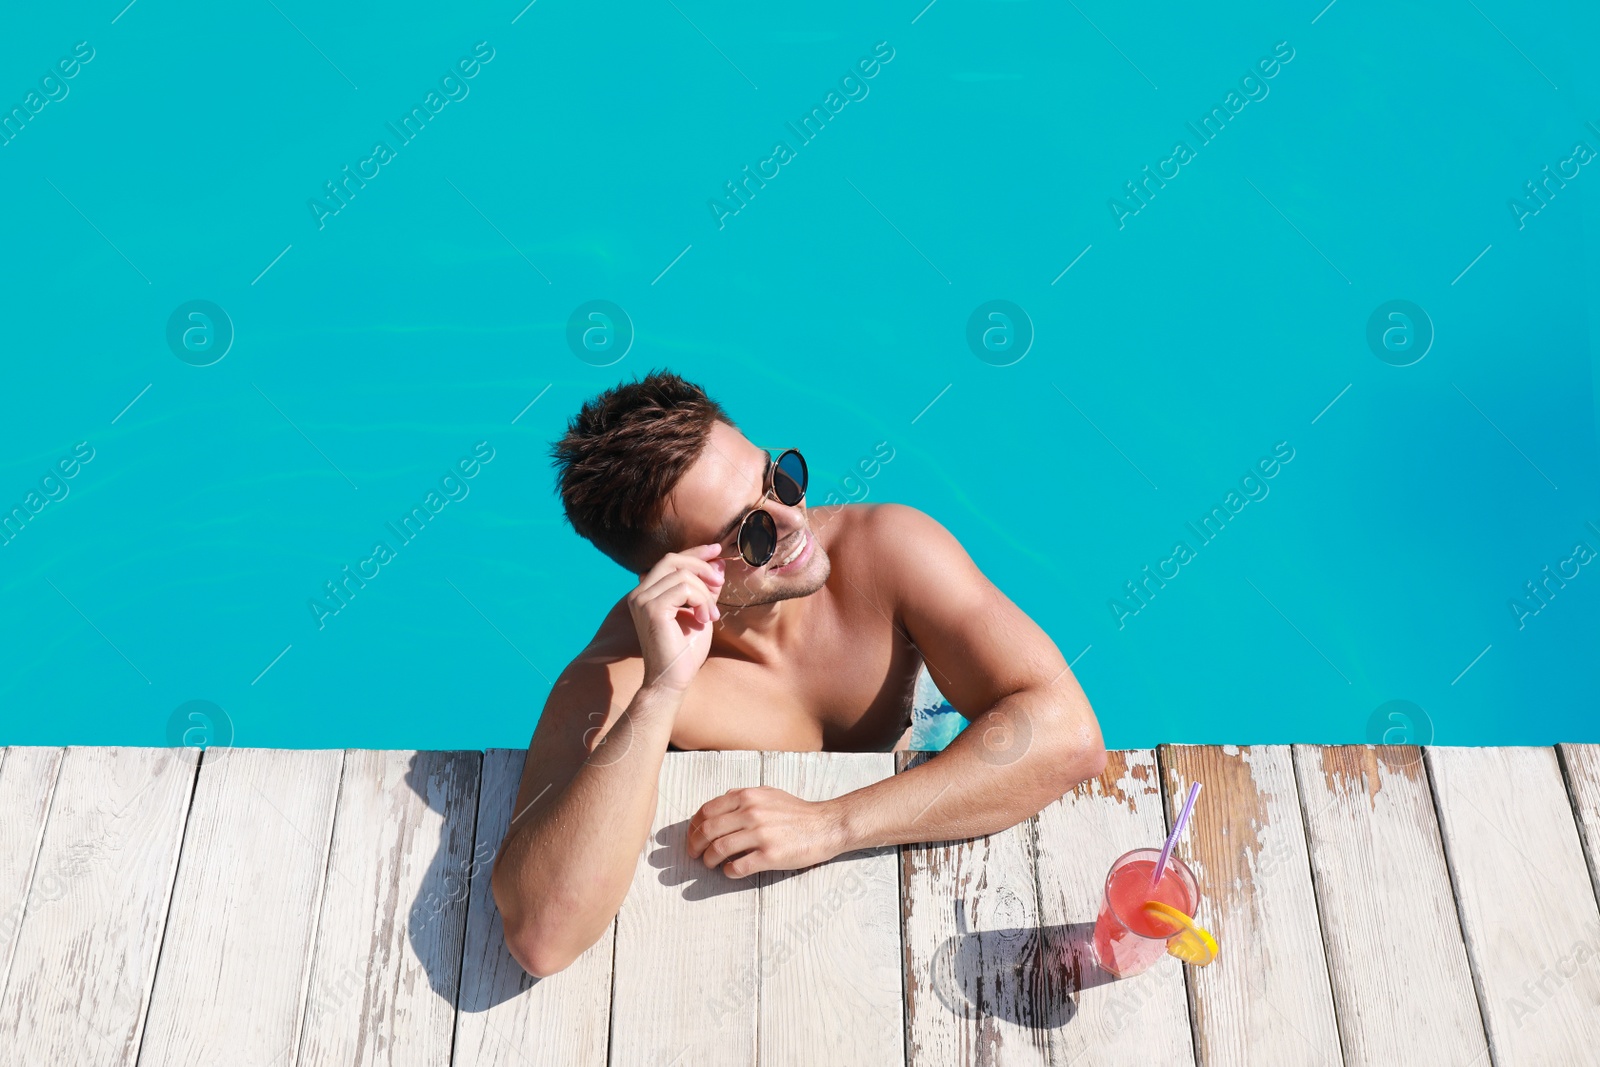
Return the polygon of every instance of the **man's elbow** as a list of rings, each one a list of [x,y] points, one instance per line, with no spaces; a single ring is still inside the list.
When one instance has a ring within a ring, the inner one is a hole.
[[[605,933],[605,925],[590,935],[583,932],[588,920],[570,907],[540,907],[530,910],[509,883],[509,876],[496,869],[490,880],[496,906],[499,910],[507,952],[532,977],[549,977],[568,968]]]
[[[1078,766],[1078,781],[1099,777],[1103,772],[1107,763],[1107,751],[1102,741],[1097,737],[1078,749],[1076,755]]]
[[[501,867],[497,865],[491,876],[491,891],[502,919],[504,944],[510,956],[528,973],[536,978],[546,978],[559,972],[572,964],[581,953],[563,944],[553,936],[548,924],[531,915]]]
[[[553,946],[548,939],[524,928],[514,927],[508,924],[505,928],[504,939],[508,953],[529,975],[540,979],[547,978],[565,969],[575,961],[579,953],[572,953]]]
[[[1099,777],[1106,767],[1107,753],[1097,726],[1091,724],[1066,732],[1052,762],[1055,770],[1053,783],[1058,795],[1063,795],[1084,781]]]

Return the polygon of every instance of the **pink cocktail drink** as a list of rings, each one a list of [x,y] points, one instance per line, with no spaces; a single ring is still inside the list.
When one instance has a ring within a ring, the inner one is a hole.
[[[1153,900],[1172,906],[1192,918],[1199,905],[1199,886],[1192,872],[1175,857],[1170,857],[1160,880],[1152,886],[1152,878],[1161,850],[1146,848],[1128,852],[1114,862],[1106,880],[1102,904],[1095,927],[1093,944],[1100,967],[1117,978],[1130,977],[1150,967],[1166,952],[1167,938],[1178,932],[1171,923],[1145,912],[1142,905]]]

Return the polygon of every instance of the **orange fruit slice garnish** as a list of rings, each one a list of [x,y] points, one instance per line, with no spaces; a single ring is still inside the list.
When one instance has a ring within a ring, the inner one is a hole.
[[[1200,927],[1187,915],[1176,908],[1159,901],[1149,901],[1142,906],[1146,913],[1159,918],[1173,926],[1176,932],[1167,939],[1167,952],[1183,962],[1199,966],[1205,966],[1214,960],[1219,952],[1219,946],[1212,934]]]

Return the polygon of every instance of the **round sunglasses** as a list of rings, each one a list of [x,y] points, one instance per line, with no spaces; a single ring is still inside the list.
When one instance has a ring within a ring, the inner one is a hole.
[[[803,501],[808,483],[808,467],[800,452],[791,448],[782,452],[775,461],[770,461],[765,475],[766,489],[759,503],[743,516],[738,527],[736,542],[739,556],[751,567],[763,567],[772,559],[778,544],[778,536],[775,519],[761,506],[769,496],[775,496],[784,506],[795,507]]]

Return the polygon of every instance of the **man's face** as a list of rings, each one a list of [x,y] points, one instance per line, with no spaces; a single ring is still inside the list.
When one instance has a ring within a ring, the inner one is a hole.
[[[676,532],[679,549],[713,543],[722,545],[727,578],[718,601],[726,605],[749,606],[809,595],[822,588],[830,573],[830,560],[810,528],[805,501],[793,507],[786,506],[773,494],[763,495],[769,487],[766,478],[771,457],[732,427],[717,421],[712,428],[701,456],[687,470],[668,499],[664,517],[668,527]],[[752,507],[759,507],[773,516],[779,544],[770,561],[762,567],[751,567],[738,555],[738,525]]]

